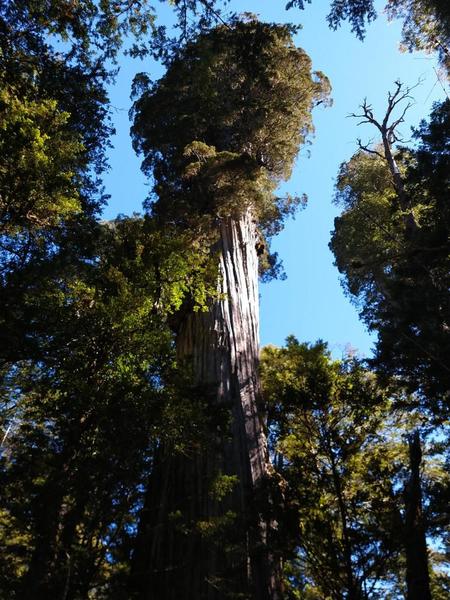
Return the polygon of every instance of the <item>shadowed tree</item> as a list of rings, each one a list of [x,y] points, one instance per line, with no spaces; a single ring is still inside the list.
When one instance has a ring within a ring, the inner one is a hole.
[[[0,458],[2,547],[7,547],[0,562],[0,593],[1,597],[59,598],[86,597],[92,586],[101,585],[109,578],[117,540],[121,538],[127,509],[134,513],[129,500],[139,496],[139,480],[149,444],[149,411],[152,389],[162,396],[159,365],[171,348],[172,336],[163,317],[174,299],[176,305],[189,287],[190,269],[183,270],[192,254],[170,251],[170,235],[165,234],[163,248],[157,244],[161,233],[151,233],[135,218],[109,229],[99,225],[97,219],[104,198],[101,177],[107,165],[105,154],[112,131],[106,85],[114,80],[115,64],[125,36],[133,54],[170,54],[181,39],[168,40],[163,28],[155,25],[155,9],[145,0],[88,2],[11,0],[0,3],[0,348],[2,454]],[[183,41],[211,23],[211,11],[190,0],[174,8]],[[188,31],[182,24],[197,6],[197,14]],[[138,411],[138,429],[134,428],[134,407],[142,401],[143,410]],[[204,253],[195,259],[194,272],[202,271]],[[133,241],[118,242],[126,229]],[[202,284],[198,279],[194,296],[202,296]],[[130,458],[130,468],[124,467],[124,457]],[[175,245],[183,241],[178,232]]]
[[[182,51],[161,80],[151,85],[143,76],[136,82],[145,89],[134,107],[134,147],[144,155],[143,169],[155,178],[153,213],[156,218],[197,232],[197,243],[209,248],[219,267],[219,299],[211,303],[207,312],[193,312],[187,302],[175,324],[178,359],[189,364],[194,382],[201,386],[211,404],[228,412],[228,426],[212,434],[207,449],[189,456],[178,456],[167,446],[162,447],[151,477],[137,537],[132,567],[132,587],[138,598],[186,599],[235,597],[280,598],[278,560],[268,550],[272,527],[263,513],[272,479],[261,408],[258,369],[258,263],[275,265],[267,250],[266,238],[280,229],[284,217],[295,209],[296,199],[275,197],[276,182],[289,176],[298,149],[311,129],[311,107],[327,98],[328,82],[321,74],[312,74],[310,60],[304,52],[293,45],[291,27],[263,24],[252,20],[219,27]]]
[[[449,214],[447,200],[449,187],[449,101],[435,106],[428,124],[423,122],[415,135],[419,143],[418,148],[394,151],[397,173],[392,171],[382,148],[363,148],[347,162],[342,164],[338,178],[336,199],[344,208],[342,215],[336,219],[331,244],[339,270],[345,277],[344,286],[361,308],[361,316],[370,328],[379,332],[375,362],[380,371],[398,376],[412,392],[418,392],[424,408],[431,411],[439,421],[447,414],[450,383],[446,358],[449,346],[448,317],[449,312],[448,281],[449,266],[448,249]],[[399,199],[399,188],[404,199]]]
[[[182,447],[188,447],[201,436],[202,412],[198,403],[177,392],[178,375],[174,365],[173,335],[167,325],[167,314],[178,308],[184,295],[190,289],[194,302],[202,302],[210,294],[203,282],[207,280],[208,258],[205,253],[186,250],[186,240],[177,230],[172,237],[167,228],[163,237],[149,219],[129,219],[117,220],[103,228],[95,260],[65,281],[66,295],[49,289],[45,300],[59,328],[54,330],[49,352],[39,362],[23,361],[7,374],[0,389],[0,427],[9,434],[1,438],[0,471],[2,502],[0,509],[2,556],[0,563],[0,589],[3,597],[39,600],[49,598],[86,598],[96,589],[106,589],[107,597],[116,597],[129,561],[130,534],[141,499],[140,487],[146,479],[157,438],[169,437]],[[210,290],[215,294],[215,277]]]
[[[371,361],[380,373],[393,375],[415,394],[407,401],[410,409],[418,406],[437,423],[443,423],[448,412],[449,370],[446,360],[449,346],[448,317],[449,312],[448,281],[449,265],[448,242],[449,220],[448,215],[449,101],[435,106],[429,124],[423,123],[415,136],[419,141],[418,148],[393,151],[390,144],[396,141],[395,127],[403,117],[392,121],[391,142],[389,142],[389,122],[396,97],[400,97],[401,86],[397,83],[397,92],[389,96],[388,109],[383,121],[377,121],[366,102],[363,106],[362,121],[374,124],[381,132],[383,145],[377,148],[360,145],[361,150],[341,166],[337,186],[337,198],[345,207],[343,214],[335,220],[335,230],[330,244],[347,290],[360,305],[362,317],[370,328],[379,332],[375,356]],[[420,468],[421,460],[421,446],[418,434],[410,439],[410,480],[405,489],[405,544],[407,563],[407,595],[410,599],[431,597],[425,528],[422,512]]]
[[[422,451],[419,432],[417,429],[409,438],[408,442],[409,448],[409,480],[405,488],[405,517],[404,534],[405,540],[407,596],[407,600],[431,600],[430,579],[428,560],[428,555],[423,514],[421,473]]]

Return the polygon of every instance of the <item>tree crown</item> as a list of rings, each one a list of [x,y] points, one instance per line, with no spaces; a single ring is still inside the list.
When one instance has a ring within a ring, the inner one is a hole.
[[[329,92],[329,81],[320,73],[311,73],[311,61],[304,51],[294,46],[292,39],[293,27],[261,23],[255,20],[244,22],[236,20],[229,26],[219,26],[181,50],[161,80],[152,83],[143,74],[135,81],[135,91],[141,94],[133,107],[134,123],[132,130],[135,149],[144,155],[143,170],[154,177],[158,210],[182,219],[194,215],[231,216],[250,205],[260,224],[271,223],[281,219],[292,205],[292,199],[286,204],[278,202],[273,192],[278,181],[289,177],[298,148],[312,131],[311,110],[313,106],[325,100]]]

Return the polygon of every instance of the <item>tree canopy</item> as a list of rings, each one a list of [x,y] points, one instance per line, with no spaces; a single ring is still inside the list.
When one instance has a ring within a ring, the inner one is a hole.
[[[449,105],[448,101],[435,107],[428,124],[424,122],[415,135],[419,145],[415,148],[403,148],[396,156],[409,206],[406,212],[411,211],[417,223],[413,233],[405,228],[404,211],[397,201],[397,195],[387,163],[380,152],[361,150],[341,166],[338,178],[336,199],[344,208],[343,214],[336,219],[331,245],[339,270],[345,275],[344,284],[362,309],[361,315],[369,327],[377,331],[379,335],[375,363],[387,372],[398,375],[408,384],[411,390],[421,392],[426,404],[439,415],[446,414],[450,379],[446,358],[449,350],[448,316],[450,309],[448,302],[448,241],[449,221],[447,200],[449,189],[449,138],[448,133]]]
[[[278,517],[286,558],[285,574],[288,598],[314,599],[319,598],[364,600],[402,597],[405,585],[405,558],[408,546],[408,492],[411,488],[408,439],[417,425],[417,418],[406,413],[400,400],[405,393],[394,385],[384,386],[358,358],[349,356],[333,361],[325,343],[301,344],[291,335],[283,348],[265,347],[262,352],[261,370],[275,467],[284,481],[285,503]],[[428,505],[427,524],[429,532],[435,534],[435,542],[442,537],[433,512],[441,500],[432,490],[446,485],[446,453],[435,449],[429,440],[424,448],[420,483]],[[435,597],[441,597],[449,583],[441,571],[446,559],[437,555],[430,558]]]
[[[291,38],[294,29],[287,26],[265,24],[252,19],[247,22],[237,21],[218,27],[180,51],[161,80],[152,84],[144,75],[138,77],[134,85],[141,95],[133,107],[134,125],[132,131],[135,149],[144,155],[143,170],[155,177],[155,212],[167,211],[172,218],[190,219],[205,215],[218,219],[250,205],[257,221],[271,230],[291,208],[291,198],[284,205],[273,193],[277,182],[289,176],[298,148],[312,131],[311,110],[313,106],[326,100],[329,92],[329,82],[322,73],[311,73],[311,61],[304,51],[295,47]]]
[[[225,17],[226,2],[191,0],[169,2],[175,24],[172,31],[159,21],[159,4],[143,0],[12,0],[0,2],[0,480],[2,495],[0,510],[0,595],[13,599],[126,599],[137,591],[130,582],[141,522],[146,523],[146,494],[163,457],[185,467],[193,457],[208,457],[215,444],[233,434],[229,408],[211,404],[210,382],[193,381],[191,366],[176,351],[179,324],[188,314],[200,316],[227,299],[218,289],[217,243],[221,224],[246,213],[259,231],[255,246],[262,270],[278,271],[265,239],[278,232],[302,199],[277,196],[277,185],[289,177],[298,152],[313,132],[311,109],[329,101],[330,85],[325,75],[312,71],[310,57],[292,41],[296,26],[261,23],[252,15]],[[360,308],[363,321],[379,335],[373,360],[332,359],[325,343],[303,344],[290,337],[285,348],[265,347],[261,356],[262,397],[256,383],[257,406],[252,414],[239,404],[244,440],[252,418],[267,434],[273,466],[241,515],[231,504],[238,476],[218,470],[182,489],[183,501],[219,506],[224,512],[212,518],[186,520],[178,511],[158,517],[185,539],[204,540],[248,572],[249,557],[267,562],[276,580],[283,565],[286,598],[353,600],[406,597],[424,600],[414,581],[414,564],[425,577],[426,591],[438,600],[448,598],[449,453],[448,449],[449,351],[449,101],[444,102],[416,129],[414,146],[394,148],[395,134],[382,146],[361,147],[339,170],[336,197],[344,212],[336,221],[331,246],[346,289]],[[99,216],[107,198],[102,182],[113,129],[107,86],[114,81],[122,53],[135,57],[153,56],[168,69],[158,82],[141,73],[135,80],[132,139],[153,186],[143,214],[102,222]],[[441,0],[387,0],[388,16],[402,19],[404,47],[436,51],[448,69],[449,3]],[[334,28],[347,19],[359,38],[376,15],[373,1],[333,0],[327,22]],[[206,582],[225,597],[248,597],[248,588],[223,576]],[[257,354],[244,386],[258,380]],[[166,563],[163,573],[182,582],[172,564]],[[218,340],[224,331],[217,322],[211,332]],[[304,8],[307,2],[292,0],[286,7]],[[193,550],[186,564],[195,566],[198,556]],[[185,489],[202,489],[202,495],[190,496]],[[237,351],[235,365],[245,361]]]

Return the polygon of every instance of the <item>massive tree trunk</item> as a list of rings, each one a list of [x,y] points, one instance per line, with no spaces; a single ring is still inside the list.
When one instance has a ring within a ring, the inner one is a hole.
[[[221,599],[235,596],[266,600],[280,598],[276,560],[269,555],[267,540],[271,527],[261,514],[271,472],[263,423],[259,410],[260,390],[258,373],[259,335],[257,227],[248,210],[239,220],[227,218],[220,223],[217,250],[220,267],[219,285],[222,296],[212,304],[208,312],[192,312],[182,321],[177,338],[178,358],[190,361],[196,383],[208,391],[209,400],[218,410],[229,409],[230,420],[226,433],[212,433],[207,449],[193,456],[177,456],[161,449],[150,480],[137,538],[132,567],[132,580],[135,596],[142,599],[175,600]],[[236,476],[234,489],[222,499],[211,493],[212,484],[221,475]]]

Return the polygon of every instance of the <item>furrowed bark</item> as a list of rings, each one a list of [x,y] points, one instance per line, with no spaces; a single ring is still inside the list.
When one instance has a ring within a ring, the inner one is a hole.
[[[208,312],[190,313],[182,322],[177,338],[177,351],[180,359],[190,361],[195,381],[211,390],[210,401],[219,408],[227,407],[231,413],[228,435],[217,435],[208,446],[207,451],[192,457],[169,455],[162,448],[149,484],[133,558],[132,575],[135,597],[142,599],[178,600],[221,599],[240,593],[244,597],[265,600],[280,598],[276,561],[268,554],[267,541],[270,527],[259,514],[259,496],[264,496],[271,471],[263,422],[259,410],[260,388],[258,372],[259,349],[257,228],[248,210],[239,220],[227,218],[219,224],[218,258],[220,265],[220,299],[213,303]],[[220,501],[211,494],[211,482],[220,474],[236,476],[237,482],[232,492]],[[199,521],[217,523],[230,512],[236,515],[229,529],[210,537],[196,527]]]

